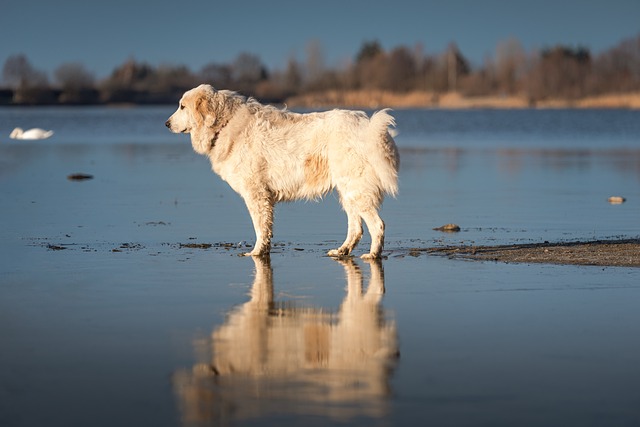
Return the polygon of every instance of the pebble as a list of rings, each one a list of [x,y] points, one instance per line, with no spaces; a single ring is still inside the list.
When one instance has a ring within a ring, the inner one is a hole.
[[[459,226],[451,223],[452,224],[447,224],[437,228],[435,228],[432,230],[447,232],[458,232],[461,230]]]
[[[67,179],[73,181],[81,181],[93,179],[93,175],[82,173],[76,173],[67,176]]]
[[[612,204],[621,204],[625,202],[626,200],[626,198],[619,196],[612,196],[608,198],[608,202]]]

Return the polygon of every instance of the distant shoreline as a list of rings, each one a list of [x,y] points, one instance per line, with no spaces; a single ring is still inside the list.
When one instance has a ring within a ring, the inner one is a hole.
[[[640,110],[640,92],[612,93],[575,99],[566,99],[558,98],[539,100],[532,100],[524,95],[511,95],[465,96],[457,92],[440,93],[423,91],[397,92],[377,90],[337,90],[333,89],[320,92],[309,93],[283,98],[258,97],[259,101],[265,104],[284,105],[290,108],[324,109],[331,108],[375,109],[386,108],[423,108],[452,110],[463,109],[621,109]],[[11,102],[12,92],[5,90],[0,92],[0,107],[18,107],[51,106],[55,107],[78,106],[111,106],[115,107],[128,106],[175,105],[182,93],[152,95],[142,92],[121,101],[100,102],[96,97],[86,102],[55,102],[56,96],[47,96],[42,98],[41,102]]]
[[[528,108],[551,109],[577,108],[581,109],[594,108],[627,109],[640,109],[640,93],[608,94],[587,97],[573,100],[561,99],[551,99],[539,101],[532,101],[524,96],[499,96],[465,97],[455,91],[442,94],[418,91],[402,93],[375,90],[371,91],[343,91],[331,90],[323,92],[300,95],[289,98],[284,102],[288,107],[305,108],[321,108],[333,107],[356,108],[425,108],[448,109],[478,109],[483,108],[506,109],[524,109]]]

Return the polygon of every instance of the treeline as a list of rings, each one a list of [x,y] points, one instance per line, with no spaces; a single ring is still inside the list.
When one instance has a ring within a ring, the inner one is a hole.
[[[326,68],[322,48],[317,41],[307,44],[304,60],[290,58],[283,69],[268,70],[257,55],[242,52],[232,63],[210,63],[195,72],[183,65],[163,65],[155,67],[132,59],[115,68],[108,78],[99,80],[81,63],[68,63],[60,65],[53,74],[53,81],[43,72],[35,68],[24,54],[9,56],[2,69],[3,87],[0,91],[0,103],[16,105],[47,104],[90,104],[113,103],[157,104],[176,102],[184,91],[201,83],[209,83],[218,88],[232,89],[267,102],[283,102],[292,96],[334,90],[381,90],[395,92],[423,91],[436,94],[455,92],[467,97],[490,96],[524,96],[532,103],[552,98],[569,100],[612,93],[640,92],[640,35],[630,38],[597,55],[582,47],[558,46],[527,52],[517,40],[513,39],[500,43],[492,56],[488,56],[481,65],[473,66],[453,42],[444,52],[430,55],[419,45],[413,47],[401,46],[385,51],[377,41],[365,42],[352,60],[338,68]]]

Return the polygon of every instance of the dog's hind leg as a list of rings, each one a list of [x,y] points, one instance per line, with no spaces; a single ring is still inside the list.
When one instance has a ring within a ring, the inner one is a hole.
[[[256,240],[253,251],[243,254],[247,256],[262,256],[268,254],[271,248],[271,244],[273,223],[273,212],[274,204],[273,197],[266,192],[256,199],[244,199],[252,220],[256,236]]]
[[[377,259],[381,257],[384,244],[384,239],[385,225],[375,209],[369,209],[360,213],[361,215],[367,225],[367,227],[371,236],[371,244],[370,253],[362,255],[362,259]]]
[[[337,249],[330,250],[328,253],[329,256],[340,257],[349,255],[353,249],[359,242],[363,234],[362,221],[357,209],[355,209],[347,203],[345,201],[345,209],[348,219],[348,229],[347,236],[343,244]]]

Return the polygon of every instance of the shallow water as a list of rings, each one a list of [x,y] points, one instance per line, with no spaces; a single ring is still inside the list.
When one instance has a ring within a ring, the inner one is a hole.
[[[396,139],[401,150],[400,196],[386,201],[381,213],[387,224],[386,259],[379,265],[359,261],[340,263],[323,255],[343,240],[347,222],[334,195],[319,203],[295,203],[277,206],[274,251],[269,265],[237,256],[253,240],[251,222],[240,198],[212,173],[205,159],[193,154],[186,138],[168,133],[163,124],[174,108],[0,109],[0,342],[0,426],[61,425],[327,425],[331,424],[380,425],[426,424],[447,425],[634,425],[640,422],[638,315],[640,284],[638,269],[484,263],[409,256],[410,247],[637,237],[640,208],[640,111],[453,111],[403,110],[395,112],[400,133]],[[14,126],[51,128],[57,132],[49,141],[10,141],[8,134]],[[451,222],[461,225],[461,233],[445,234],[432,229]],[[67,174],[92,173],[94,180],[69,182]],[[621,206],[606,203],[613,194],[628,198]],[[185,247],[191,244],[213,244],[211,248]],[[358,255],[368,246],[368,236],[359,246]]]

